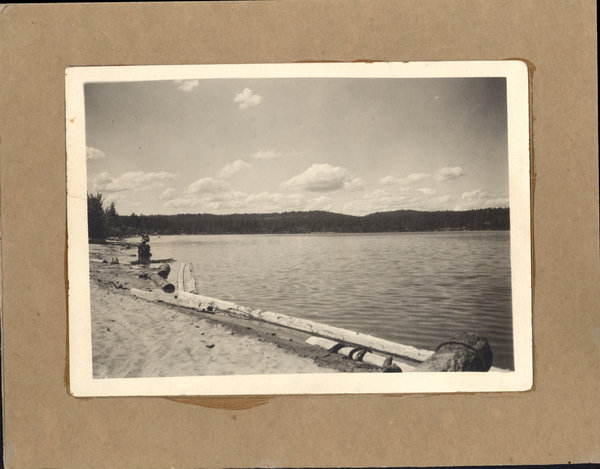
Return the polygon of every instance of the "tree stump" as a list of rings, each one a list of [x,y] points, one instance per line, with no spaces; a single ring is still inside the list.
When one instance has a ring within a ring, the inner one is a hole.
[[[162,278],[167,279],[171,269],[169,265],[165,263],[161,265],[160,265],[157,271],[157,274],[162,277]]]
[[[493,360],[493,354],[487,340],[470,331],[466,331],[458,333],[440,344],[433,355],[421,364],[416,367],[414,371],[436,371],[440,372],[453,371],[487,371],[491,368]]]

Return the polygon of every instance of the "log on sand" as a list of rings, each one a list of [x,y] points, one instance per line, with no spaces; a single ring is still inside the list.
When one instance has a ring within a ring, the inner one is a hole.
[[[322,347],[331,352],[343,355],[355,361],[363,362],[372,365],[382,368],[390,367],[391,369],[394,365],[399,369],[396,371],[413,371],[415,367],[407,364],[403,362],[399,362],[395,360],[389,360],[393,357],[387,357],[373,353],[363,348],[351,347],[345,346],[335,341],[319,337],[311,337],[306,340],[308,344]]]
[[[176,306],[190,308],[186,301],[180,299],[179,297],[180,291],[175,295],[169,295],[158,292],[151,292],[143,290],[132,288],[130,291],[131,294],[137,297],[150,301],[156,302],[160,302]],[[203,310],[202,312],[210,313],[214,314],[215,311],[211,309],[207,310]],[[196,307],[191,309],[197,309]]]
[[[175,291],[175,286],[171,283],[158,274],[153,272],[149,273],[148,274],[148,278],[150,279],[156,284],[166,293],[174,293]]]
[[[410,360],[421,362],[430,357],[434,352],[418,349],[360,333],[326,325],[307,320],[291,317],[281,314],[253,309],[222,300],[180,291],[177,295],[176,305],[203,312],[211,312],[217,310],[242,318],[252,318],[289,328],[354,345]],[[132,289],[131,293],[138,297],[140,290]]]

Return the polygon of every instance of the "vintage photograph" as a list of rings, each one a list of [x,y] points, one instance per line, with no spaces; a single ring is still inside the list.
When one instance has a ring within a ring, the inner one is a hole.
[[[516,391],[531,387],[532,369],[528,74],[524,63],[510,61],[461,63],[229,65],[138,67],[74,67],[66,70],[70,386],[73,395],[206,395],[395,392]]]

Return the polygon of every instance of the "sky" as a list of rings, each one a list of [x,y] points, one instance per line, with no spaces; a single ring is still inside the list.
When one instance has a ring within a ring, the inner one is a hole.
[[[119,214],[236,213],[257,213],[320,210],[356,215],[403,209],[424,210],[463,210],[493,207],[508,207],[508,153],[506,111],[506,80],[502,78],[233,78],[105,83],[87,83],[84,87],[88,193],[102,193],[106,204],[114,202]]]

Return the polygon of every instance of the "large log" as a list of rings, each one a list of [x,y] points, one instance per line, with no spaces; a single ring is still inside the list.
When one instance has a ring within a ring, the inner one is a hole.
[[[175,290],[175,286],[156,273],[152,272],[147,274],[149,279],[150,279],[161,288],[166,293],[173,293]]]
[[[292,317],[281,314],[254,309],[238,305],[234,303],[185,292],[178,292],[178,298],[180,306],[201,311],[219,310],[235,316],[245,318],[250,317],[289,328],[363,347],[406,359],[421,362],[430,357],[434,352],[427,351],[381,339],[364,334],[311,321]]]
[[[132,288],[130,293],[135,296],[152,301],[164,302],[170,304],[207,313],[213,313],[218,310],[243,319],[252,318],[297,330],[355,345],[413,361],[421,362],[427,359],[433,352],[424,350],[420,350],[413,347],[395,343],[356,332],[329,326],[311,321],[294,318],[279,314],[261,311],[238,305],[226,301],[179,291],[175,297],[148,292]],[[374,364],[379,363],[378,359],[374,357]]]
[[[132,288],[130,291],[132,295],[150,301],[157,302],[161,302],[172,305],[177,306],[189,308],[185,301],[178,298],[179,293],[176,295],[169,295],[158,292],[151,292],[143,290]],[[213,314],[216,312],[211,309],[202,312]]]
[[[437,348],[434,354],[421,364],[414,369],[418,372],[433,371],[443,372],[450,371],[481,371],[486,372],[491,368],[493,360],[493,355],[488,340],[472,332],[467,331],[458,333],[440,344]]]

